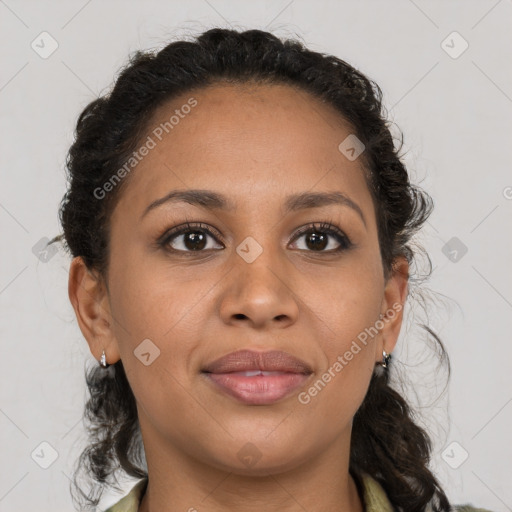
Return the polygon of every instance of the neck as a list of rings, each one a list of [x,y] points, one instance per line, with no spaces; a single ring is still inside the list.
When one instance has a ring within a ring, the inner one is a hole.
[[[327,447],[321,452],[299,464],[290,465],[283,469],[269,466],[251,474],[241,474],[235,470],[224,470],[204,462],[159,439],[156,432],[146,435],[144,444],[149,476],[148,485],[141,502],[138,512],[176,512],[204,510],[211,512],[226,512],[236,510],[240,512],[303,512],[307,510],[324,510],[352,512],[364,512],[362,499],[354,479],[348,470],[349,463],[350,432]]]

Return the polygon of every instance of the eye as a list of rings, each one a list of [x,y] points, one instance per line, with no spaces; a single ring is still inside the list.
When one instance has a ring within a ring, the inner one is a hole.
[[[309,252],[318,252],[337,253],[349,249],[352,245],[351,241],[335,226],[330,222],[323,222],[319,224],[312,224],[300,229],[294,238],[296,240],[306,235],[305,241],[306,249],[299,247],[300,250],[309,250]],[[334,239],[338,243],[338,247],[335,247],[328,250],[323,250],[329,246],[329,238]]]
[[[183,225],[178,226],[165,233],[158,243],[163,247],[174,252],[203,252],[213,248],[208,246],[208,237],[216,241],[221,236],[215,234],[207,227],[200,223],[190,223],[188,222]]]
[[[185,253],[200,252],[215,249],[212,245],[208,246],[208,237],[216,242],[223,237],[214,230],[201,223],[193,223],[187,222],[168,231],[159,239],[158,245],[172,252]],[[304,236],[306,241],[306,248],[298,247],[299,250],[305,250],[309,252],[332,253],[337,253],[351,248],[353,244],[343,232],[330,222],[324,222],[317,224],[313,223],[298,230],[293,240],[294,241]],[[331,249],[325,250],[333,241],[339,245]],[[219,245],[218,249],[222,249],[223,245]]]

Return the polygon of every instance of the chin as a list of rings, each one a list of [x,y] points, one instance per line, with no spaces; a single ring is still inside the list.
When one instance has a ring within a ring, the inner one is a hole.
[[[306,451],[302,453],[297,453],[296,444],[288,446],[287,443],[278,440],[270,441],[262,436],[262,443],[247,441],[240,443],[234,443],[237,445],[225,450],[220,457],[214,460],[213,465],[224,471],[240,475],[263,477],[274,474],[279,474],[293,469],[308,461],[312,455],[308,455]],[[229,452],[231,456],[227,460],[225,455]]]

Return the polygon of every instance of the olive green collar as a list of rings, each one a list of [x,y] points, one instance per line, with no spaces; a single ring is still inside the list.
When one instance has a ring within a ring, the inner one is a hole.
[[[393,508],[387,497],[385,492],[381,485],[367,473],[360,473],[359,481],[362,487],[365,512],[393,512]],[[132,488],[126,496],[106,510],[105,512],[137,512],[143,495],[147,487],[148,479],[147,477],[138,481]]]

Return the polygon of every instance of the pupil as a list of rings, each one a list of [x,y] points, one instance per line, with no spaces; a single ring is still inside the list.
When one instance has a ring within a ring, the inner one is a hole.
[[[320,235],[313,233],[307,237],[307,244],[309,248],[325,249],[326,243],[327,237],[324,235]],[[311,244],[308,242],[312,242]]]
[[[190,232],[188,236],[185,237],[185,244],[189,250],[199,250],[204,248],[205,244],[205,238],[204,233],[198,232]]]

